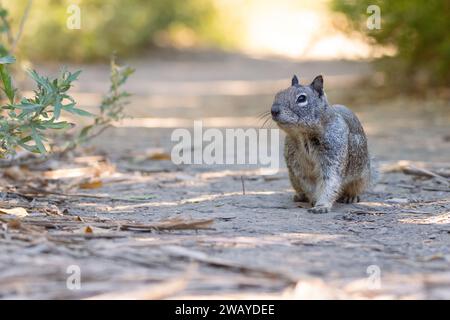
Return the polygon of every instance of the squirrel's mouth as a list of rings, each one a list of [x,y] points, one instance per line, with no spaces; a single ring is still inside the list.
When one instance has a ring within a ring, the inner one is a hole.
[[[288,123],[277,117],[273,116],[272,115],[272,119],[276,124],[281,125],[288,124]]]
[[[280,119],[273,119],[276,124],[277,124],[280,129],[286,129],[294,127],[298,126],[297,125],[297,123],[287,122],[289,121],[284,121]]]
[[[284,125],[293,124],[289,122],[282,118],[280,114],[273,114],[272,112],[272,120],[276,123],[280,125]]]
[[[274,120],[278,127],[282,130],[288,132],[286,133],[292,132],[293,129],[295,133],[296,132],[304,132],[302,133],[314,132],[315,130],[314,128],[309,126],[304,123],[300,122],[294,122],[284,121],[280,119],[278,120]]]
[[[295,125],[298,123],[294,122],[287,120],[283,119],[279,116],[278,115],[276,116],[272,116],[272,120],[279,125]]]

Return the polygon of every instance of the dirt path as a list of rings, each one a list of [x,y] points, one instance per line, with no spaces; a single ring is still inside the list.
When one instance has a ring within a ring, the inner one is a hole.
[[[111,130],[96,141],[88,152],[92,155],[103,154],[115,167],[99,163],[97,175],[102,175],[100,188],[73,191],[71,196],[58,195],[24,198],[13,193],[4,193],[3,204],[28,208],[30,215],[19,222],[14,217],[0,214],[3,228],[0,232],[0,298],[93,298],[97,297],[162,298],[238,297],[247,298],[450,298],[450,190],[445,181],[450,182],[449,105],[442,102],[425,103],[404,99],[378,103],[360,103],[352,106],[361,118],[368,134],[372,150],[384,172],[374,190],[365,195],[361,204],[337,205],[331,214],[313,215],[306,211],[307,205],[292,202],[292,193],[284,167],[276,176],[263,177],[256,169],[231,166],[177,166],[167,160],[159,160],[147,149],[158,147],[167,151],[171,149],[169,119],[222,119],[221,127],[253,127],[254,123],[245,119],[257,116],[270,105],[274,88],[296,67],[307,74],[324,73],[322,64],[251,60],[235,56],[205,62],[180,60],[152,62],[138,74],[131,86],[139,91],[129,109],[141,119],[158,118],[164,129],[150,121],[132,122]],[[339,79],[356,79],[370,69],[362,63],[329,63],[325,65],[332,79],[328,95],[333,102],[344,96],[343,90],[353,90]],[[89,85],[87,77],[79,90],[79,97],[93,104],[97,98],[87,88],[103,87],[94,69],[87,69],[93,82]],[[402,159],[416,161],[407,165],[432,170],[446,178],[432,178],[393,168]],[[81,271],[81,289],[67,287],[67,279],[76,270]],[[204,91],[199,83],[223,86],[212,94]],[[165,81],[174,82],[174,92],[166,92]],[[206,77],[210,70],[223,70],[224,74],[210,72],[211,78]],[[72,160],[65,167],[81,167]],[[148,226],[159,221],[167,221],[164,225]],[[53,170],[51,163],[40,170]],[[193,221],[199,224],[193,227],[184,224]],[[156,72],[145,79],[145,71]],[[176,94],[178,85],[182,94]]]

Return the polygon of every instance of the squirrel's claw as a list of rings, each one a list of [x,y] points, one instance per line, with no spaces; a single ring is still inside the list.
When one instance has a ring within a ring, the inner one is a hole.
[[[344,196],[336,200],[340,203],[344,203],[348,204],[361,202],[360,201],[360,197],[358,196]]]
[[[330,212],[331,208],[327,206],[315,206],[315,207],[308,209],[308,212],[316,214],[321,214]]]

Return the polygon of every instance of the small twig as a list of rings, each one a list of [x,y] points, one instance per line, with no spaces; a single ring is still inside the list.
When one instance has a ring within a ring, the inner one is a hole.
[[[396,184],[395,186],[400,188],[409,189],[411,190],[417,188],[417,186],[413,186],[402,184]],[[391,183],[387,183],[385,184],[389,184]]]
[[[433,214],[434,212],[419,211],[417,210],[402,210],[399,212],[404,213],[419,214]]]
[[[199,262],[216,267],[239,271],[245,273],[251,273],[263,275],[267,277],[276,279],[280,279],[289,283],[293,284],[297,282],[294,278],[287,274],[271,270],[255,267],[221,259],[220,258],[210,257],[204,253],[199,251],[196,251],[179,246],[166,246],[161,248],[170,255],[186,258],[190,260]]]
[[[12,54],[14,53],[20,40],[23,33],[24,28],[26,20],[27,20],[32,4],[33,0],[29,0],[27,4],[27,6],[23,15],[20,23],[18,32],[16,36],[13,40],[11,46],[11,50],[10,50]]]
[[[389,166],[383,170],[385,173],[396,172],[401,172],[405,174],[425,177],[434,178],[447,186],[450,186],[450,182],[447,178],[427,169],[415,166],[408,161],[400,161],[393,166]]]
[[[110,239],[127,238],[130,236],[127,234],[122,233],[118,233],[94,234],[96,233],[90,234],[87,233],[83,234],[69,234],[66,232],[64,232],[60,234],[52,234],[47,236],[47,240],[55,242],[58,242],[61,238],[65,240],[69,239],[74,240],[72,239],[83,238],[84,240],[97,239]]]
[[[131,224],[127,223],[119,225],[121,230],[139,231],[156,230],[160,231],[169,230],[188,230],[209,229],[212,224],[213,224],[214,220],[212,219],[207,219],[205,220],[199,220],[187,221],[179,220],[181,221],[175,220],[171,221],[171,220],[161,222],[154,224],[137,224],[135,223]]]
[[[198,268],[197,264],[191,264],[184,274],[180,276],[155,285],[142,286],[138,288],[128,291],[122,291],[110,292],[89,297],[87,300],[157,300],[167,298],[172,296],[186,288]]]
[[[378,211],[374,211],[356,210],[352,210],[354,211],[349,211],[350,214],[361,215],[382,215],[386,214],[386,212]]]
[[[440,175],[429,170],[412,166],[410,166],[403,169],[403,172],[407,174],[419,175],[425,176],[432,177],[436,179],[444,184],[450,187],[450,183],[448,179]]]
[[[96,220],[84,218],[79,220],[75,220],[71,217],[61,216],[58,218],[48,219],[25,218],[20,221],[25,225],[29,225],[43,227],[50,229],[62,229],[60,228],[76,229],[85,226],[95,227],[105,229],[111,229],[123,231],[158,231],[181,230],[208,230],[214,222],[214,219],[197,219],[193,220],[177,219],[172,219],[144,224],[121,220],[109,221],[104,222]],[[9,222],[15,218],[4,217],[0,216],[0,221],[5,222]],[[90,235],[103,236],[103,234],[96,234],[95,232],[91,234],[85,234],[88,238]],[[116,233],[110,236],[112,237],[123,236],[119,233]],[[83,234],[74,234],[71,236],[86,236]],[[53,234],[50,236],[61,236],[57,234]]]
[[[31,195],[35,197],[51,195],[59,196],[69,198],[71,197],[82,198],[103,199],[112,201],[135,202],[145,202],[149,200],[135,199],[127,198],[113,197],[106,195],[98,195],[90,194],[74,193],[68,194],[59,192],[55,192],[42,190],[39,190],[32,188],[34,190],[30,193],[26,193],[22,194],[21,193],[17,193],[18,195],[27,196],[31,196]]]
[[[421,189],[428,191],[435,191],[446,192],[450,192],[450,188],[446,189],[447,188],[443,188],[429,187],[422,187]]]
[[[96,132],[86,137],[81,141],[77,140],[77,139],[70,144],[63,150],[54,154],[54,156],[61,157],[68,153],[69,152],[75,150],[81,143],[85,143],[95,138],[100,135],[106,130],[113,127],[112,126],[111,124],[103,124],[103,127],[102,127]]]
[[[27,166],[40,164],[45,162],[50,158],[49,154],[38,156],[33,155],[35,154],[30,154],[30,156],[21,158],[15,158],[8,160],[0,160],[0,168],[7,168],[15,166]]]
[[[14,38],[12,34],[8,20],[7,21],[6,17],[2,16],[1,18],[2,22],[5,27],[6,35],[9,43],[12,44],[14,40]]]

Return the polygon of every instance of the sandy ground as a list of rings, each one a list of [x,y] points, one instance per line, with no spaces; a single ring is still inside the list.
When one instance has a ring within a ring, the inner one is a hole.
[[[115,166],[114,179],[106,179],[100,188],[82,191],[78,196],[51,196],[27,200],[12,194],[4,194],[3,203],[28,207],[30,214],[16,231],[4,218],[0,239],[0,298],[76,299],[81,298],[280,298],[291,299],[324,298],[450,298],[450,161],[450,115],[448,102],[431,100],[417,101],[407,98],[373,101],[360,97],[355,100],[348,99],[349,92],[360,89],[354,85],[355,81],[372,72],[365,62],[298,62],[279,59],[257,59],[235,55],[219,54],[215,55],[170,56],[135,62],[138,72],[129,84],[129,90],[136,93],[128,110],[134,117],[95,140],[87,152],[92,155],[102,154]],[[368,135],[371,150],[383,172],[377,185],[362,197],[362,202],[350,205],[337,204],[331,214],[314,215],[307,212],[308,205],[292,201],[293,194],[284,165],[275,176],[262,176],[257,167],[175,165],[169,160],[152,160],[150,155],[156,147],[171,152],[170,133],[179,125],[189,127],[193,120],[201,119],[219,127],[260,127],[257,116],[269,108],[275,92],[289,82],[289,77],[295,72],[301,74],[302,81],[310,81],[315,74],[324,74],[330,102],[349,103],[361,119]],[[88,108],[99,100],[98,92],[106,87],[107,67],[87,66],[75,96]],[[213,220],[206,230],[122,230],[103,226],[128,222],[147,224],[174,218],[189,220]],[[389,170],[400,160],[411,160],[411,165],[440,173],[438,178]],[[81,272],[81,288],[66,286],[74,269]],[[54,217],[42,213],[42,207],[52,207],[62,215]],[[52,222],[56,227],[44,226],[43,221]],[[85,232],[88,225],[92,232]]]

